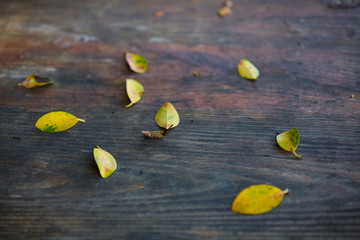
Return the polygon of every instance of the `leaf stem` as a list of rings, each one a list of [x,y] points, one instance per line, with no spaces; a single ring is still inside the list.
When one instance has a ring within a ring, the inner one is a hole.
[[[292,152],[296,157],[300,158],[301,156],[302,155],[298,155],[295,151],[294,149]]]
[[[22,81],[21,83],[18,83],[17,86],[22,86],[23,85]]]
[[[131,103],[125,106],[125,108],[129,108],[130,107],[134,104],[133,103],[132,101]]]
[[[44,82],[38,83],[38,86],[43,86],[55,83],[52,81],[48,81],[50,82]]]
[[[85,120],[81,119],[78,118],[78,121],[83,122],[85,122]]]

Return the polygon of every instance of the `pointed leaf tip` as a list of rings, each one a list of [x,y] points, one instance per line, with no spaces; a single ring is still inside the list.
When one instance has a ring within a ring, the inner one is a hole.
[[[292,152],[297,158],[301,157],[301,155],[299,155],[295,152],[299,144],[300,138],[300,136],[297,128],[294,128],[277,135],[276,139],[279,146],[283,149],[287,151]]]
[[[95,160],[97,164],[100,174],[102,178],[106,178],[112,174],[116,169],[117,167],[117,163],[113,156],[108,152],[102,149],[98,146],[96,147],[98,148],[94,148],[93,152]]]
[[[263,184],[259,185],[253,185],[244,189],[238,194],[233,203],[231,209],[232,212],[242,214],[261,214],[270,211],[276,207],[282,202],[284,195],[288,193],[288,189],[282,190],[274,186]]]
[[[38,120],[35,124],[36,127],[42,131],[48,133],[55,133],[64,131],[74,126],[78,121],[85,122],[85,120],[81,119],[78,118],[69,113],[61,111],[54,111],[56,112],[51,112],[44,115],[38,119]]]
[[[156,114],[155,119],[156,122],[158,126],[167,129],[173,128],[179,125],[180,119],[177,111],[173,105],[169,102],[165,102]]]
[[[132,53],[126,52],[125,55],[126,60],[131,70],[136,73],[144,73],[147,69],[147,67],[148,63],[146,58],[140,55]]]
[[[143,94],[144,90],[143,86],[137,81],[133,79],[126,79],[126,91],[131,103],[125,106],[127,108],[131,107],[134,104],[140,101]]]
[[[238,64],[238,71],[241,76],[242,77],[251,80],[257,80],[260,74],[258,69],[249,61],[245,59],[241,59]]]

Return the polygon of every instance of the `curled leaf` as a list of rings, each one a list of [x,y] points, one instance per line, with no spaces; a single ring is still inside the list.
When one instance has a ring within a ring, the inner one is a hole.
[[[24,86],[26,88],[31,88],[43,86],[48,85],[53,83],[53,81],[42,82],[38,82],[38,80],[49,80],[49,78],[40,77],[35,75],[30,75],[21,83],[16,84],[19,86]]]
[[[141,133],[147,138],[153,139],[157,139],[166,137],[167,133],[167,130],[163,130],[161,131],[142,131]]]
[[[301,157],[301,155],[296,154],[295,150],[296,150],[299,144],[300,138],[300,136],[297,128],[294,128],[277,135],[276,139],[279,146],[283,149],[291,152],[297,157]]]
[[[238,71],[240,75],[244,78],[252,80],[257,80],[260,74],[258,69],[249,61],[245,59],[241,59],[238,64]]]
[[[173,105],[169,102],[165,102],[156,114],[155,119],[156,122],[158,126],[163,128],[168,129],[176,127],[179,123],[180,121],[179,116],[176,110]]]
[[[157,139],[166,137],[169,130],[171,129],[172,125],[169,127],[170,128],[165,130],[159,131],[143,131],[141,132],[146,138]]]
[[[131,102],[130,104],[126,105],[126,108],[131,107],[131,106],[139,101],[140,101],[142,95],[144,91],[144,89],[142,85],[137,81],[133,79],[127,79],[126,82],[126,88],[127,94]]]
[[[262,184],[263,185],[253,185],[242,190],[237,196],[232,204],[231,211],[235,213],[246,214],[258,214],[265,213],[273,209],[281,203],[283,199],[284,195],[288,193],[288,189],[282,190],[274,186]]]
[[[106,178],[112,174],[116,169],[117,167],[117,163],[113,156],[111,154],[97,146],[97,148],[94,148],[93,154],[99,170],[100,174],[102,178]]]
[[[78,118],[69,113],[61,111],[57,111],[55,112],[51,112],[46,114],[39,118],[35,125],[37,128],[44,132],[48,133],[52,133],[61,132],[70,128],[75,125],[78,121],[85,122],[85,120],[81,119]]]
[[[136,73],[143,73],[146,71],[147,67],[147,62],[146,58],[140,55],[127,52],[125,54],[126,60],[131,70],[135,72]]]

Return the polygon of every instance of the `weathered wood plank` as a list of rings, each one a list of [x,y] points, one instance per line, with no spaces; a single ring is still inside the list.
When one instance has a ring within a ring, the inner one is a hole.
[[[360,9],[330,9],[325,1],[239,1],[234,3],[233,14],[224,19],[215,16],[221,1],[104,1],[16,1],[0,1],[0,183],[0,239],[244,239],[358,239],[360,235],[360,146],[360,105],[357,99],[360,95],[360,23]],[[248,185],[266,183],[290,189],[291,194],[271,213],[255,216],[235,215],[229,209],[236,194]],[[180,125],[163,140],[145,140],[140,131],[157,129],[154,118],[156,112],[164,101],[171,101],[178,110],[181,120]],[[58,134],[44,134],[33,125],[40,116],[53,110],[65,110],[87,121]],[[101,180],[91,150],[97,145],[111,152],[118,161],[118,170],[109,178]],[[300,160],[276,146],[275,134],[296,126],[302,135],[297,153],[303,155]],[[128,102],[125,91],[125,78],[136,78],[146,87],[143,99],[130,109],[123,108]],[[125,51],[141,52],[149,61],[149,69],[144,75],[130,73],[123,56]],[[236,71],[236,64],[242,58],[248,58],[259,67],[262,76],[255,82],[240,79]],[[47,76],[56,81],[54,85],[30,90],[14,86],[30,74]],[[160,10],[166,12],[162,18],[155,18],[154,13]],[[198,77],[193,76],[193,70],[201,70]]]

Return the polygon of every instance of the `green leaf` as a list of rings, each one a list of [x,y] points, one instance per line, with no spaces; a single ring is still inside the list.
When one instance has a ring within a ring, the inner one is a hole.
[[[156,122],[158,126],[167,129],[173,128],[177,126],[179,126],[178,125],[180,121],[179,116],[176,110],[173,105],[169,102],[165,102],[156,114],[155,119]]]
[[[301,157],[301,155],[296,154],[295,150],[296,150],[299,144],[300,138],[300,136],[297,128],[293,128],[293,129],[288,130],[278,135],[277,135],[276,139],[279,146],[284,150],[292,152],[296,157]]]
[[[144,73],[147,69],[147,64],[148,66],[147,60],[146,58],[140,55],[127,52],[125,54],[126,60],[131,70],[135,72],[136,73]]]

